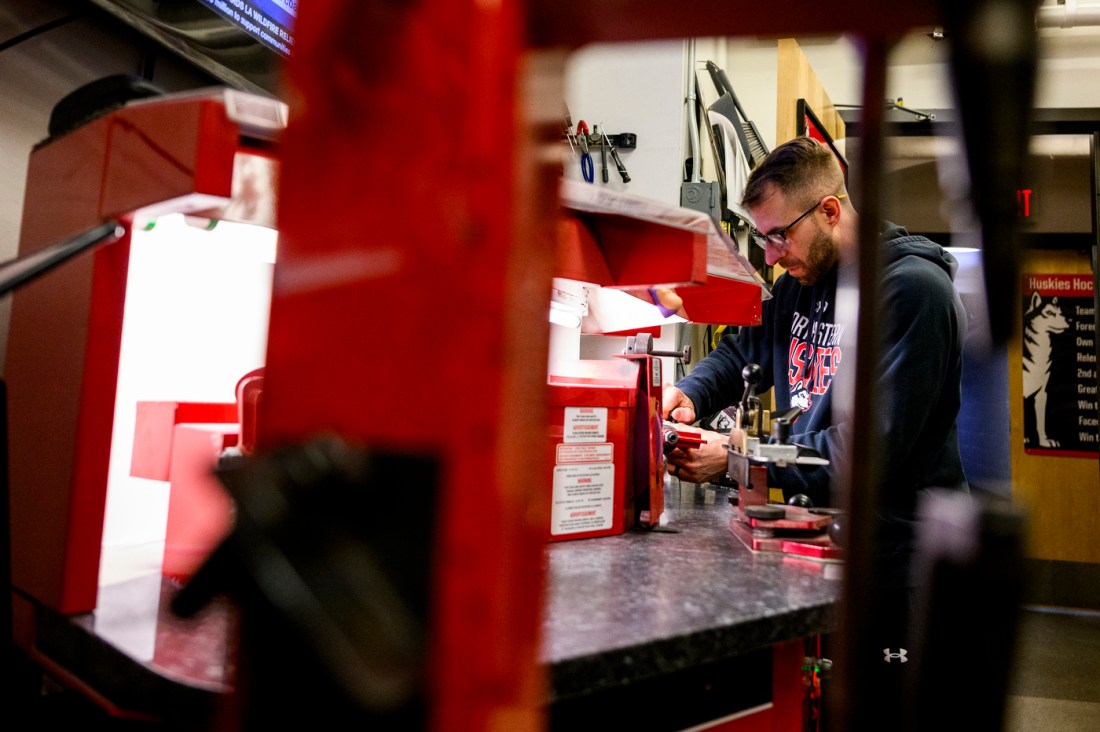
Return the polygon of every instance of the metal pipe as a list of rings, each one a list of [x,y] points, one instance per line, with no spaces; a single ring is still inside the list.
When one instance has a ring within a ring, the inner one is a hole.
[[[690,39],[686,41],[687,56],[685,82],[687,93],[687,99],[690,144],[692,157],[692,181],[701,183],[702,179],[700,168],[701,164],[699,129],[699,122],[696,115],[697,105],[695,74],[696,58],[695,39]]]

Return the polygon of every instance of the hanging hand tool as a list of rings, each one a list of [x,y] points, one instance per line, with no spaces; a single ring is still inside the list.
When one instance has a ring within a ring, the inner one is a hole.
[[[592,157],[589,151],[588,137],[589,133],[589,128],[584,120],[579,120],[577,127],[577,138],[582,151],[581,160],[581,166],[582,176],[585,181],[589,183],[594,183],[594,167]]]
[[[584,120],[580,120],[574,129],[570,115],[567,108],[564,117],[564,135],[574,156],[580,149],[582,178],[589,183],[594,183],[594,166],[591,154],[591,145],[600,146],[603,183],[609,183],[609,168],[607,159],[608,153],[613,160],[623,183],[630,182],[631,178],[619,155],[616,145],[626,149],[634,149],[637,145],[637,137],[635,133],[627,132],[609,135],[603,130],[602,125],[595,125],[590,133],[588,126]]]
[[[576,137],[570,115],[566,110],[564,121],[564,135],[570,147],[571,153],[575,156],[577,151],[575,141]]]
[[[735,94],[726,72],[709,60],[707,68],[720,98],[710,108],[728,118],[734,125],[736,134],[751,168],[756,167],[767,155],[769,151],[755,125],[748,117]],[[728,108],[732,101],[733,109]]]
[[[602,180],[605,184],[609,182],[609,176],[607,158],[608,144],[600,144],[601,156],[601,162]],[[606,141],[606,134],[601,133],[599,125],[595,125],[593,129],[594,134],[598,137],[602,136],[603,140]]]
[[[622,162],[615,147],[612,144],[605,132],[602,136],[605,149],[609,150],[615,163],[622,181],[626,183],[630,181],[630,177],[625,166]],[[605,179],[606,182],[606,174]]]

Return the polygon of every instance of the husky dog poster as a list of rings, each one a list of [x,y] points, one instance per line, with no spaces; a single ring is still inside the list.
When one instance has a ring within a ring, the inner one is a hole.
[[[1099,448],[1097,390],[1098,380],[1092,275],[1025,274],[1023,278],[1022,361],[1024,447],[1026,453],[1073,457],[1096,457]]]

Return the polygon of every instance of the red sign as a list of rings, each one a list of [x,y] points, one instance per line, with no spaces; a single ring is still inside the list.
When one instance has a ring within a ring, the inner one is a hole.
[[[1033,189],[1018,189],[1016,192],[1017,206],[1017,210],[1019,218],[1030,218],[1032,211]]]

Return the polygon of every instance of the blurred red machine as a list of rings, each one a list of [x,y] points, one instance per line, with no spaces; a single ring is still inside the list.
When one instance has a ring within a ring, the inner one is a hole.
[[[10,393],[13,575],[17,624],[24,634],[32,627],[30,599],[64,613],[86,612],[95,606],[130,250],[133,223],[176,212],[272,225],[274,142],[286,124],[285,106],[272,100],[226,91],[136,102],[41,143],[31,155],[20,249],[22,256],[111,220],[123,222],[126,231],[119,241],[77,258],[20,290],[13,299],[6,379]]]

